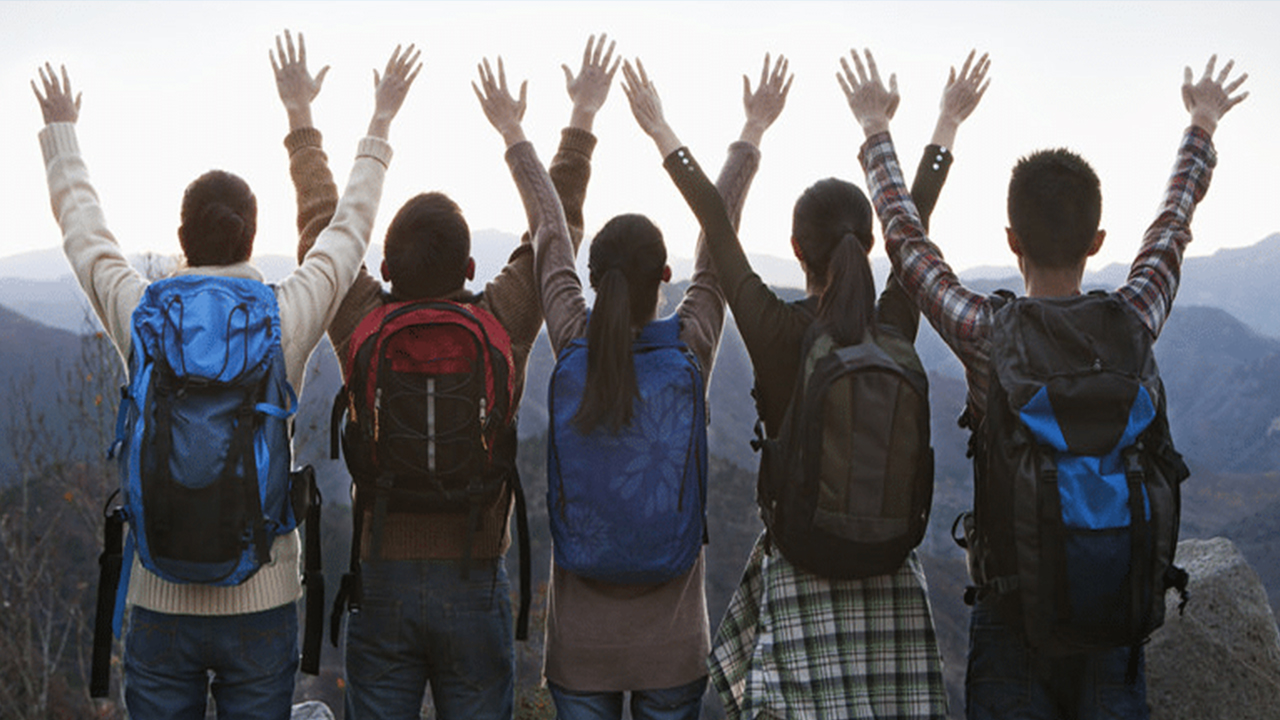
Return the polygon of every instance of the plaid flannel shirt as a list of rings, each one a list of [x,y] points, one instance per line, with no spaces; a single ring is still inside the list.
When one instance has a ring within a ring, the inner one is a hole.
[[[966,370],[969,406],[981,417],[984,412],[989,377],[990,323],[992,310],[988,296],[966,289],[926,234],[903,177],[889,132],[868,137],[859,155],[868,180],[872,200],[881,222],[894,273],[930,323],[962,362]],[[1190,224],[1195,207],[1208,189],[1216,157],[1209,134],[1194,125],[1185,132],[1157,217],[1146,232],[1125,284],[1116,292],[1135,309],[1155,338],[1166,320],[1178,287],[1183,253],[1191,239]]]
[[[861,580],[830,580],[795,569],[777,550],[768,555],[763,533],[758,539],[718,631],[708,661],[709,676],[731,720],[773,718],[812,718],[816,720],[869,720],[888,717],[900,720],[946,720],[947,698],[924,572],[914,550],[896,572]]]

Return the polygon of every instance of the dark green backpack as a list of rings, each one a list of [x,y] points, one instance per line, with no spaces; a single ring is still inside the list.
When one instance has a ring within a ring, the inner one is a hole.
[[[760,439],[756,444],[762,451],[757,490],[758,505],[771,542],[791,563],[812,574],[835,579],[865,578],[895,572],[923,538],[927,526],[933,490],[933,454],[931,448],[927,377],[911,344],[888,329],[843,348],[815,322],[802,345],[802,366],[777,439]]]

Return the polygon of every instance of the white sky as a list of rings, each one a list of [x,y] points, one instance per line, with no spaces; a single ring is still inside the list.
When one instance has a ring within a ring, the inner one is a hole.
[[[933,220],[934,236],[957,268],[1012,263],[1003,241],[1005,186],[1016,157],[1046,146],[1071,146],[1091,161],[1102,177],[1107,243],[1094,267],[1131,258],[1156,206],[1187,118],[1179,93],[1184,64],[1199,72],[1212,52],[1249,72],[1251,97],[1224,119],[1216,139],[1220,160],[1210,194],[1196,216],[1191,254],[1249,245],[1280,229],[1271,213],[1280,116],[1280,4],[1271,2],[894,2],[399,2],[0,2],[0,215],[5,221],[0,257],[58,246],[36,138],[43,121],[27,83],[44,60],[66,64],[84,101],[77,131],[112,229],[128,251],[175,252],[180,194],[190,179],[213,167],[245,176],[260,200],[258,253],[292,254],[295,239],[293,198],[282,141],[287,129],[267,57],[275,36],[286,27],[306,33],[311,67],[333,66],[313,111],[341,184],[372,109],[372,67],[382,67],[395,44],[417,42],[426,66],[391,131],[396,156],[389,171],[374,241],[403,201],[420,190],[441,189],[459,201],[472,227],[520,232],[524,214],[502,157],[503,143],[485,120],[469,86],[481,57],[503,55],[511,80],[530,79],[525,131],[548,162],[570,113],[560,63],[577,68],[587,35],[606,30],[627,57],[641,56],[659,89],[670,124],[713,176],[742,125],[741,74],[757,77],[765,51],[787,54],[796,77],[787,109],[764,139],[762,166],[747,202],[741,233],[748,251],[787,255],[791,203],[809,183],[832,174],[866,185],[855,156],[862,138],[833,76],[851,46],[871,46],[883,70],[897,72],[903,99],[892,129],[909,174],[931,132],[948,66],[960,63],[971,46],[992,54],[991,90],[958,135],[955,165]],[[667,177],[652,142],[639,131],[616,84],[595,125],[600,139],[586,208],[588,234],[619,212],[646,212],[664,229],[672,255],[690,257],[697,224]]]

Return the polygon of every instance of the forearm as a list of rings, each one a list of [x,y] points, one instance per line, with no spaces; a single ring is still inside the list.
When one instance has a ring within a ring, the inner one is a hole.
[[[297,259],[301,263],[323,229],[329,225],[338,204],[338,189],[329,166],[326,153],[322,150],[322,137],[320,132],[309,126],[293,130],[285,139],[284,144],[289,153],[290,173],[296,196],[298,240]]]
[[[307,318],[317,324],[292,329],[304,340],[313,344],[331,323],[362,265],[380,201],[386,170],[391,157],[391,147],[378,138],[366,137],[360,144],[350,177],[328,226],[320,232],[315,243],[295,272],[280,285],[279,295],[282,304],[321,310],[297,315]]]
[[[907,192],[891,139],[887,134],[878,134],[868,138],[860,154],[873,204],[881,221],[886,247],[895,275],[908,295],[948,344],[960,354],[962,361],[970,358],[985,326],[980,320],[986,310],[986,298],[963,287],[937,247],[929,239],[911,197]]]
[[[1154,337],[1159,335],[1177,292],[1183,254],[1192,237],[1190,227],[1195,208],[1208,190],[1216,160],[1210,136],[1202,127],[1191,126],[1184,135],[1173,172],[1169,179],[1159,213],[1144,235],[1142,245],[1131,267],[1127,281],[1119,292],[1133,303]]]
[[[575,254],[583,238],[584,228],[583,210],[585,197],[591,174],[591,158],[598,139],[588,131],[571,125],[562,131],[560,144],[548,171],[560,200]]]
[[[73,123],[49,124],[39,135],[45,165],[52,210],[62,232],[64,252],[96,315],[123,356],[127,356],[130,342],[130,320],[132,312],[146,285],[145,279],[131,267],[107,225],[97,194],[90,181],[87,167],[80,153]]]

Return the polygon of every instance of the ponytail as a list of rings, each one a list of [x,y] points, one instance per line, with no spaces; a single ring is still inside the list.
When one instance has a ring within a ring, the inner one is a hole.
[[[632,353],[631,308],[629,282],[620,268],[610,268],[602,274],[596,285],[597,296],[588,327],[588,366],[583,398],[573,422],[582,434],[589,433],[602,423],[613,433],[630,424],[634,399],[639,396]]]
[[[818,303],[818,317],[839,345],[848,345],[860,341],[872,325],[874,306],[874,281],[867,255],[861,243],[852,232],[846,232],[833,249],[828,262],[826,287]]]
[[[592,240],[589,259],[590,281],[597,294],[588,327],[588,365],[583,398],[572,422],[582,434],[588,434],[603,424],[610,433],[616,433],[631,423],[634,402],[639,394],[632,351],[633,329],[646,323],[655,313],[657,290],[666,262],[666,251],[660,230],[645,216],[626,213],[611,219]]]
[[[874,281],[867,255],[873,244],[871,206],[865,195],[855,186],[843,180],[828,178],[811,185],[798,199],[793,210],[792,236],[803,256],[811,281],[819,282],[823,288],[818,307],[818,318],[841,346],[856,343],[874,326]]]

